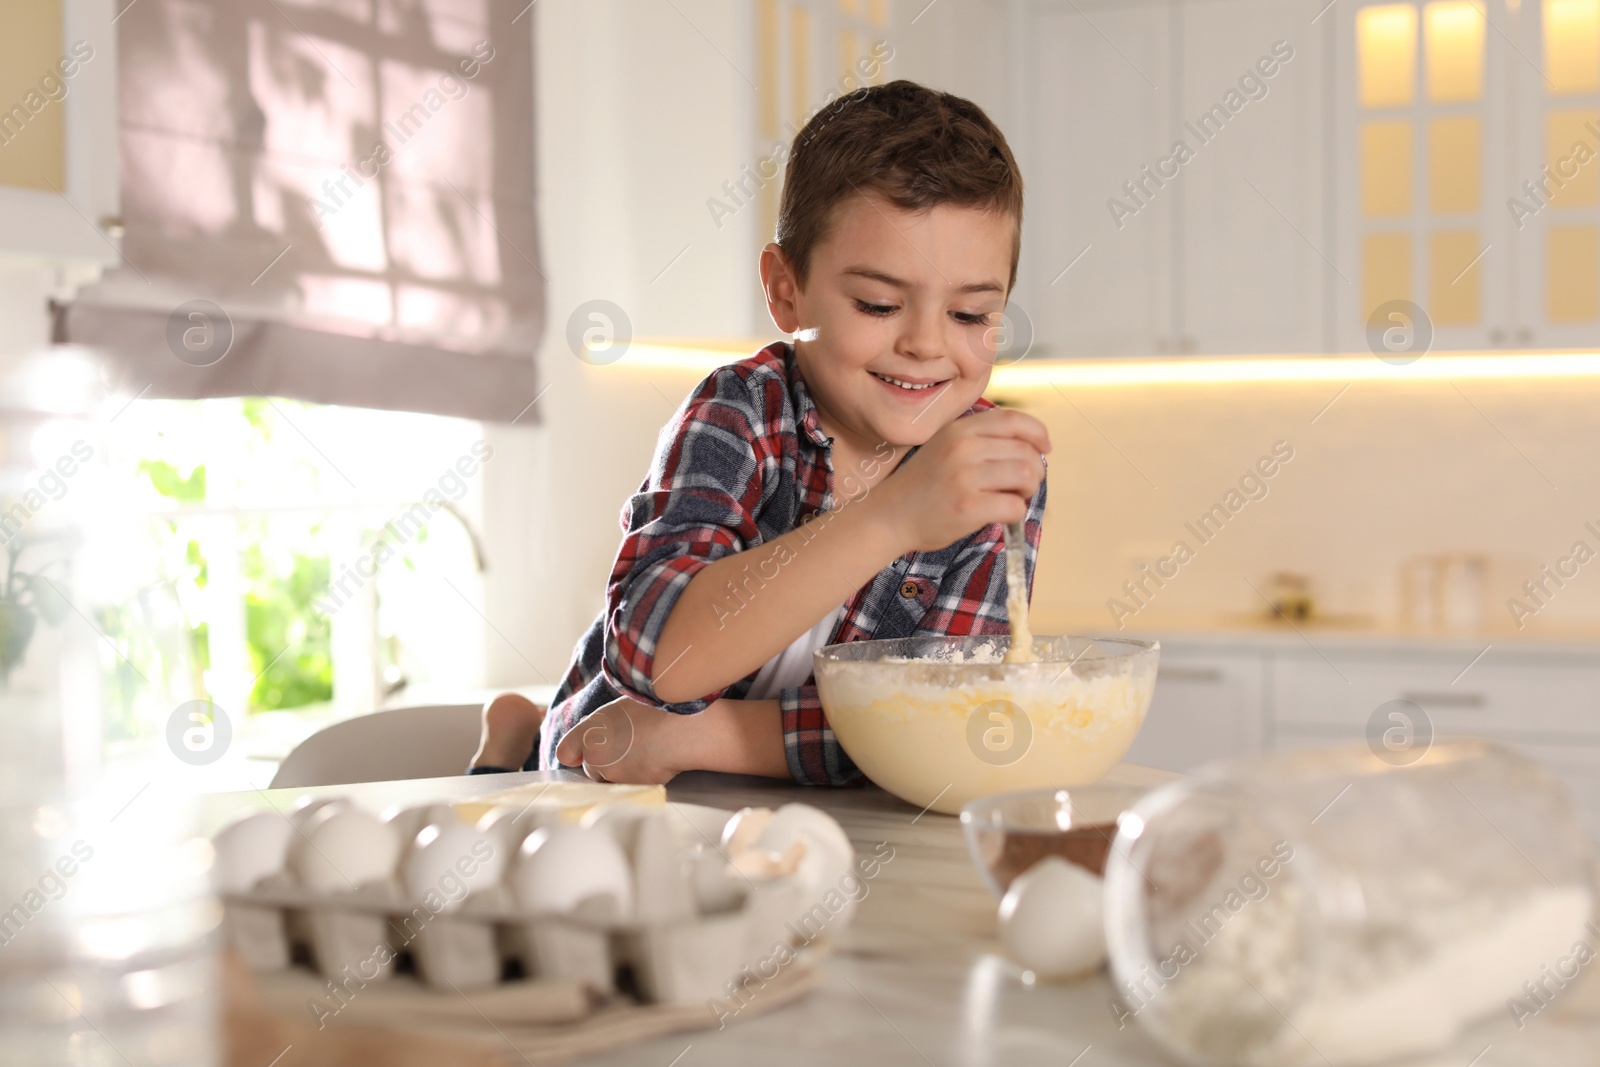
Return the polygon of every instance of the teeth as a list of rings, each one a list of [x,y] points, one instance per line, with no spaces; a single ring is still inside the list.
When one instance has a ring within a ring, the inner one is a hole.
[[[903,389],[915,391],[931,388],[942,383],[933,383],[915,384],[880,374],[874,372],[874,376],[881,380],[897,386]]]

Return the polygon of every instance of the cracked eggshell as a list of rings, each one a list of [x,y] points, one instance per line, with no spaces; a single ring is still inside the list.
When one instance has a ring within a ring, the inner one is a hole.
[[[1076,865],[1054,856],[1041,860],[1011,882],[999,908],[1001,937],[1012,959],[1045,980],[1078,978],[1097,970],[1107,957],[1103,920],[1103,880]]]
[[[457,820],[427,825],[422,829],[400,863],[399,876],[407,894],[414,901],[423,901],[431,891],[444,901],[443,911],[456,911],[468,895],[488,891],[500,883],[508,866],[508,855],[488,838]]]
[[[852,920],[857,901],[846,881],[855,875],[852,885],[862,881],[854,870],[854,849],[841,826],[823,811],[809,805],[788,804],[777,809],[760,833],[754,847],[760,851],[782,857],[790,851],[798,841],[805,847],[796,874],[803,889],[804,912],[824,901],[830,892],[837,893],[842,903],[838,910],[828,907],[835,930],[842,930]]]
[[[771,822],[774,814],[771,809],[747,807],[735,813],[724,826],[720,841],[723,852],[729,856],[754,848],[762,833]]]
[[[393,828],[364,810],[346,806],[327,808],[313,817],[293,842],[289,855],[289,865],[301,885],[318,893],[342,893],[369,883],[393,877],[401,849],[401,843]]]
[[[512,886],[519,906],[535,914],[570,913],[589,897],[608,896],[614,901],[616,917],[626,919],[634,914],[633,879],[628,860],[612,835],[600,829],[585,829],[575,825],[559,825],[538,829],[522,843],[512,873]]]
[[[806,804],[791,803],[782,806],[773,813],[771,819],[761,831],[757,840],[759,847],[781,854],[797,836],[804,836],[833,853],[841,864],[847,867],[854,861],[854,849],[841,825],[821,809]]]
[[[213,840],[216,858],[214,870],[217,890],[223,893],[245,893],[263,879],[279,873],[284,869],[291,840],[296,836],[294,827],[287,817],[275,811],[260,811],[246,815],[230,824],[217,834]]]

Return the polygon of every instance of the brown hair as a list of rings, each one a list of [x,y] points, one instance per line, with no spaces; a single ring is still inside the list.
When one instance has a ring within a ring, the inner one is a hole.
[[[1020,171],[1001,131],[975,103],[904,79],[857,90],[818,110],[796,136],[788,159],[776,228],[776,239],[801,283],[805,282],[812,250],[824,239],[834,206],[850,196],[872,191],[905,210],[922,211],[944,203],[1008,213],[1016,222],[1008,290],[1014,287],[1020,253],[1023,183]]]

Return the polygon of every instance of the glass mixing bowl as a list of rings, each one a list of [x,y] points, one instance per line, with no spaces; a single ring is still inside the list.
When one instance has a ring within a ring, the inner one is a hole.
[[[1159,653],[1159,642],[1082,636],[1035,636],[1033,663],[1002,663],[1009,637],[924,637],[830,645],[814,651],[814,674],[823,708],[840,745],[870,780],[916,807],[953,815],[974,798],[1021,789],[1083,786],[1097,781],[1126,754],[1142,724],[1152,696]]]
[[[1102,877],[1120,816],[1150,791],[1147,787],[1102,783],[1069,789],[1057,788],[1033,789],[981,798],[964,805],[960,816],[970,856],[987,886],[998,896],[1003,896],[1013,880],[1046,856],[1058,856]]]

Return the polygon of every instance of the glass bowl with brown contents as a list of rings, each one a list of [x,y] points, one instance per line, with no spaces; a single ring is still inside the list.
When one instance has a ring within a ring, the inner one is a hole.
[[[1134,805],[1148,790],[1143,787],[1100,784],[1074,788],[1036,789],[995,795],[974,800],[964,806],[960,816],[970,855],[986,884],[998,896],[1003,896],[1011,881],[1044,857],[1057,856],[1078,865],[1098,876],[1103,874],[1120,815]]]

